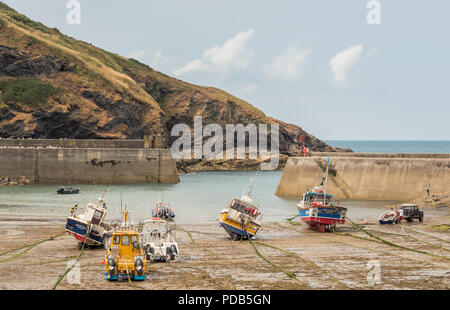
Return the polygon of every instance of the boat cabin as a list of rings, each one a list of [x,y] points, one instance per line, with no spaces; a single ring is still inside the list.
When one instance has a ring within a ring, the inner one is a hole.
[[[104,202],[102,206],[89,203],[84,213],[85,214],[80,215],[79,218],[86,221],[90,221],[92,225],[93,224],[96,225],[100,225],[103,221],[106,215],[106,206]]]
[[[249,202],[243,200],[237,199],[233,199],[231,203],[230,204],[230,208],[231,208],[237,211],[248,215],[252,217],[254,217],[258,215],[258,208]]]
[[[163,220],[157,219],[151,219],[153,220],[148,220],[144,222],[142,229],[143,239],[142,237],[144,243],[149,243],[155,240],[161,240],[165,242],[170,242],[174,241],[175,229],[175,224],[167,222]]]
[[[139,236],[137,232],[133,231],[121,231],[113,233],[111,240],[110,249],[112,253],[121,257],[133,257],[141,254]]]
[[[326,194],[322,192],[308,192],[303,195],[303,200],[305,203],[309,203],[320,202],[326,204],[330,204],[331,200],[333,197],[333,195]]]

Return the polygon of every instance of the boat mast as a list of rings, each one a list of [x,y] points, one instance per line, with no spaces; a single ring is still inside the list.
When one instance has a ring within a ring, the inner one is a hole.
[[[329,170],[330,158],[328,158],[327,161],[327,167],[325,173],[325,180],[324,193],[323,202],[325,205],[326,201],[327,186],[328,180],[328,174]]]
[[[257,172],[255,176],[251,179],[248,190],[246,196],[251,197],[251,194],[256,184],[256,182],[258,178],[260,171],[261,170],[257,170]]]
[[[108,186],[107,185],[103,192],[101,198],[103,200],[105,194],[108,190]]]

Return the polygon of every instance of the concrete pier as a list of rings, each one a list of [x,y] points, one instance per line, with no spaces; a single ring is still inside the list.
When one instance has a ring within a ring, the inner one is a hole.
[[[139,148],[140,141],[120,142],[97,140],[85,141],[67,140],[63,143],[74,143],[83,148],[63,148],[42,140],[37,144],[42,145],[46,144],[46,147],[2,146],[2,142],[7,141],[8,145],[14,140],[0,140],[0,175],[11,177],[26,177],[35,183],[50,184],[124,184],[147,183],[179,183],[179,178],[175,162],[172,158],[170,149],[151,149]],[[134,143],[136,148],[101,148],[96,146],[108,143],[112,145],[122,145]],[[28,140],[15,140],[19,143]],[[91,141],[102,141],[97,144]],[[27,142],[30,144],[38,142]]]
[[[341,199],[386,200],[396,200],[407,201],[426,196],[426,187],[429,183],[431,191],[435,194],[450,190],[450,155],[446,154],[341,154],[326,154],[314,153],[312,157],[293,157],[288,160],[275,195],[286,197],[300,197],[305,192],[319,183],[325,170],[327,158],[331,156],[331,167],[328,182],[328,192]]]

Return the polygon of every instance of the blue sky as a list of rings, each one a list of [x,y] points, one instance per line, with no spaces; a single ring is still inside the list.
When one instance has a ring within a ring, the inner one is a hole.
[[[234,1],[202,0],[129,1],[81,0],[81,25],[69,25],[66,20],[68,0],[2,0],[7,4],[26,15],[71,36],[124,56],[136,58],[171,76],[197,84],[218,87],[246,100],[269,115],[300,126],[322,139],[450,140],[450,100],[449,91],[450,77],[450,1],[381,0],[381,24],[367,24],[366,17],[370,10],[366,7],[368,0],[283,0],[279,1],[257,0]]]

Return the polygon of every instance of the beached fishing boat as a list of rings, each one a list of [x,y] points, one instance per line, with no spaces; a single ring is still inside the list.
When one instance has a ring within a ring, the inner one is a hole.
[[[158,218],[166,220],[172,220],[175,218],[175,214],[170,205],[170,203],[168,204],[161,201],[159,203],[158,201],[155,207],[152,211],[152,215],[154,218]]]
[[[324,232],[327,231],[334,231],[336,227],[336,224],[343,224],[345,223],[347,208],[339,206],[339,202],[333,199],[333,195],[326,193],[330,160],[328,158],[327,167],[321,182],[320,185],[315,187],[314,189],[303,194],[302,199],[297,205],[298,212],[301,220],[308,224],[311,229]]]
[[[253,238],[261,227],[262,223],[262,214],[257,206],[255,205],[250,197],[257,175],[250,185],[247,194],[245,194],[239,199],[233,199],[227,207],[221,211],[219,225],[224,228],[233,240]]]
[[[398,221],[397,216],[395,211],[386,211],[381,214],[379,218],[379,223],[383,225],[386,224],[391,224],[398,223]]]
[[[106,239],[105,244],[106,249],[104,262],[105,266],[105,274],[108,281],[123,281],[138,280],[142,281],[146,279],[147,266],[147,262],[145,258],[145,254],[141,243],[139,234],[137,230],[133,228],[132,222],[130,222],[128,209],[122,212],[122,222],[120,226],[115,228],[114,232]]]
[[[57,194],[78,194],[80,193],[80,189],[79,188],[77,189],[70,187],[66,188],[62,187],[57,190]]]
[[[83,243],[93,246],[98,245],[98,246],[102,245],[106,235],[111,229],[110,225],[103,223],[106,215],[106,203],[103,198],[104,194],[98,200],[98,204],[88,203],[84,213],[78,214],[77,215],[78,205],[71,208],[71,214],[67,219],[65,231],[74,236],[78,242],[79,247],[81,247]]]
[[[166,221],[159,218],[153,218],[144,222],[140,236],[142,243],[147,262],[161,261],[166,262],[177,259],[179,254],[179,249],[176,240],[176,230],[175,223]]]

